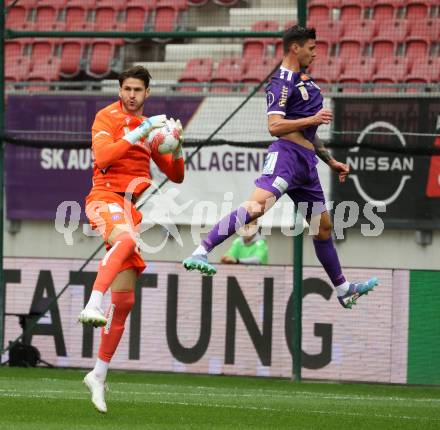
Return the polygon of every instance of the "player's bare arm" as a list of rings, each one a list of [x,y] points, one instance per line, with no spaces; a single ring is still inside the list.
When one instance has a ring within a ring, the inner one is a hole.
[[[298,119],[285,119],[283,115],[273,114],[268,115],[268,128],[269,132],[272,136],[281,137],[293,132],[301,131],[309,127],[316,126],[323,124],[329,124],[333,117],[330,109],[324,108],[319,111],[319,112],[312,116]]]
[[[344,183],[349,173],[349,166],[336,160],[331,154],[329,150],[325,146],[325,144],[316,134],[313,143],[317,156],[328,165],[334,171],[339,174],[339,182]]]

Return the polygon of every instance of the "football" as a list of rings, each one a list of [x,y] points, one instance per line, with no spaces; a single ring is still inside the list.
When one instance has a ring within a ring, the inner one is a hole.
[[[158,128],[152,130],[147,137],[147,141],[150,146],[152,151],[156,151],[162,154],[166,154],[174,152],[179,146],[182,133],[182,128],[179,120],[175,121],[172,119],[167,119],[164,127]]]

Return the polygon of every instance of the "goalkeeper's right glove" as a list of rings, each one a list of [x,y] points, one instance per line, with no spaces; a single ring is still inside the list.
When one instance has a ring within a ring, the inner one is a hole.
[[[160,128],[165,126],[166,119],[166,115],[157,115],[149,118],[143,121],[138,127],[126,134],[123,138],[125,140],[134,145],[140,139],[145,137],[155,128]]]

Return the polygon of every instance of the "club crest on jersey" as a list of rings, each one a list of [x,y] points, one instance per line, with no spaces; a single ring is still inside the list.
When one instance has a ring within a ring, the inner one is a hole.
[[[303,100],[307,101],[309,98],[309,94],[305,86],[299,86],[298,88],[301,94]]]
[[[269,107],[273,104],[275,100],[275,96],[274,96],[273,92],[269,91],[267,93],[267,104]]]

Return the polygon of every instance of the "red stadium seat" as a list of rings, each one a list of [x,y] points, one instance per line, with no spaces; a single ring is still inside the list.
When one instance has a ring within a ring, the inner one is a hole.
[[[54,8],[60,9],[65,8],[69,1],[70,0],[37,0],[37,5],[38,7],[45,6],[50,6]]]
[[[350,4],[346,5],[344,3],[341,7],[341,12],[340,19],[343,21],[350,22],[354,25],[363,18],[362,10],[362,6],[359,4]]]
[[[320,61],[313,62],[310,68],[310,74],[316,83],[330,83],[339,81],[342,68],[342,63],[340,59],[333,58],[335,59],[323,59]]]
[[[20,5],[18,6],[21,6],[29,9],[35,7],[39,1],[40,0],[19,0],[18,2],[10,1],[8,1],[7,6],[10,6],[14,4],[15,3]]]
[[[151,5],[155,7],[155,8],[163,6],[171,6],[175,7],[179,10],[187,10],[188,6],[188,0],[152,0]]]
[[[384,21],[390,21],[394,19],[397,14],[393,5],[390,1],[385,1],[387,2],[378,2],[374,5],[373,14],[374,20],[379,23],[383,22]]]
[[[229,7],[233,6],[239,1],[237,0],[213,0],[214,3],[220,6]]]
[[[47,31],[56,30],[60,31],[65,29],[65,22],[58,21],[60,11],[57,7],[45,5],[39,5],[35,12],[35,20],[34,29],[37,31]]]
[[[55,50],[55,46],[59,43],[59,39],[47,38],[36,38],[32,40],[31,59],[31,64],[37,63],[41,60],[49,60],[53,55]]]
[[[209,0],[188,0],[189,6],[196,6],[198,7],[203,6],[207,4]]]
[[[438,40],[440,36],[440,17],[439,19],[426,21],[422,22],[410,22],[409,25],[410,28],[408,37],[406,40],[418,39],[422,39],[428,42],[434,42]]]
[[[221,60],[217,68],[213,73],[211,80],[211,83],[216,84],[224,84],[228,83],[230,84],[239,82],[243,73],[245,69],[245,64],[243,58],[227,58],[222,60]],[[230,88],[226,87],[221,87],[217,88],[212,88],[210,92],[231,92]]]
[[[343,27],[341,39],[343,41],[350,41],[354,40],[359,42],[363,44],[368,43],[372,40],[375,34],[375,24],[374,20],[362,20],[354,25],[348,22],[343,22]]]
[[[270,45],[275,45],[277,40],[274,38],[246,38],[244,43],[243,52],[243,56],[248,59],[253,58],[261,58],[267,55],[267,47]],[[254,31],[279,31],[279,26],[278,22],[274,21],[258,21],[252,25],[251,30]]]
[[[30,68],[30,57],[19,57],[12,60],[5,62],[5,81],[10,82],[27,81]]]
[[[122,14],[122,7],[119,5],[117,5],[117,1],[113,4],[108,4],[108,0],[107,0],[107,4],[101,4],[95,9],[94,30],[97,31],[125,31],[125,23],[119,20]]]
[[[87,9],[93,9],[96,7],[97,1],[98,0],[68,0],[68,6],[81,6]]]
[[[20,40],[14,39],[15,40],[6,41],[5,46],[5,60],[6,58],[5,64],[9,61],[14,61],[22,57],[23,47],[22,43]]]
[[[324,21],[316,21],[318,22],[311,21],[308,25],[316,29],[316,35],[318,41],[325,41],[330,44],[339,42],[342,32],[342,23],[339,21],[322,20]]]
[[[93,30],[93,23],[89,18],[90,14],[91,16],[92,9],[85,6],[77,5],[73,5],[69,4],[66,8],[65,15],[66,31],[70,31]]]
[[[362,9],[362,18],[366,18],[366,13],[364,12],[368,9],[371,9],[374,5],[375,4],[375,0],[341,0],[341,9],[345,6],[349,6],[353,5],[356,6],[360,6]]]
[[[150,7],[142,0],[141,0],[140,4],[136,4],[132,3],[127,5],[125,13],[125,27],[126,31],[143,31],[148,24],[150,15]],[[127,42],[133,41],[133,39],[126,39]]]
[[[95,8],[106,7],[112,7],[118,9],[125,9],[125,8],[127,4],[127,0],[96,0],[96,4]]]
[[[426,40],[418,39],[413,39],[407,41],[405,45],[405,56],[411,64],[418,62],[422,58],[427,58],[429,53],[428,48],[429,50],[429,45]]]
[[[75,77],[80,73],[82,65],[82,61],[84,57],[86,47],[89,42],[89,39],[72,38],[74,39],[62,39],[61,44],[61,55],[60,72],[60,76],[67,78]]]
[[[244,84],[258,84],[265,80],[269,73],[271,73],[276,66],[279,62],[279,59],[270,58],[266,58],[261,60],[252,60],[247,62],[245,66],[245,70],[240,81]]]
[[[6,17],[6,28],[17,30],[27,30],[32,29],[33,23],[29,20],[27,20],[28,15],[30,10],[20,4],[15,6],[8,11]]]
[[[123,40],[119,39],[94,39],[91,44],[89,57],[87,67],[87,74],[93,77],[100,78],[108,76],[113,69],[119,69],[121,65],[117,66],[113,64],[118,60],[117,50],[123,45]]]
[[[54,57],[47,59],[40,59],[36,62],[34,62],[28,76],[28,81],[55,81],[59,79],[60,63],[59,58]]]
[[[208,82],[211,80],[213,64],[213,60],[210,58],[195,58],[188,61],[182,74],[179,80],[180,83],[197,83]],[[203,89],[199,87],[184,86],[186,87],[179,88],[179,91],[184,92],[197,92]]]
[[[156,12],[154,26],[154,31],[161,32],[166,32],[175,30],[179,25],[179,13],[182,11],[187,9],[187,1],[179,2],[168,0],[157,0],[156,8]]]
[[[171,6],[169,7],[162,7],[156,10],[156,16],[154,26],[154,31],[158,32],[162,32],[173,31],[177,25],[178,14],[178,10]]]
[[[405,82],[410,83],[438,83],[440,80],[440,57],[435,57],[430,60],[427,57],[419,61],[412,64],[411,70],[406,77]]]
[[[389,40],[394,42],[399,43],[403,42],[405,38],[408,33],[409,28],[407,20],[394,20],[381,22],[376,25],[376,33],[374,41],[385,40]]]
[[[427,20],[430,16],[430,11],[431,7],[438,6],[438,1],[428,0],[406,0],[406,17],[409,21],[414,22],[418,22],[422,24],[424,20]]]
[[[360,58],[362,55],[362,46],[361,42],[354,40],[342,40],[339,46],[339,58],[345,61],[351,61]]]
[[[340,8],[343,1],[337,0],[330,0],[326,1],[322,0],[308,0],[308,16],[309,20],[328,20],[332,18],[331,13],[332,9],[336,8]]]
[[[321,21],[326,21],[330,19],[330,10],[327,4],[321,4],[323,3],[312,6],[314,5],[309,5],[308,12],[308,17],[309,21],[317,22],[323,20]]]
[[[388,61],[383,60],[377,63],[377,68],[375,73],[373,76],[373,83],[393,83],[404,82],[407,77],[409,66],[408,61],[405,59],[395,57]]]
[[[363,57],[356,60],[345,63],[345,68],[341,75],[340,79],[340,83],[366,83],[371,81],[375,72],[375,68],[376,64],[374,59],[369,57]]]
[[[383,59],[387,59],[394,57],[395,51],[395,46],[394,42],[387,40],[388,41],[382,40],[377,41],[373,42],[373,49],[372,53],[374,58],[378,61],[380,61]]]

